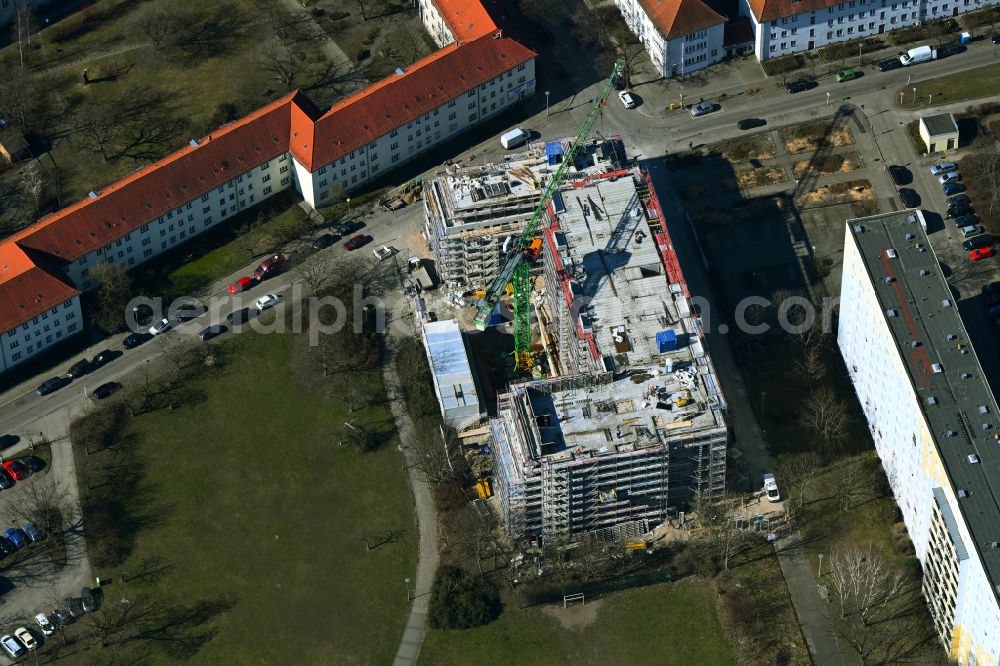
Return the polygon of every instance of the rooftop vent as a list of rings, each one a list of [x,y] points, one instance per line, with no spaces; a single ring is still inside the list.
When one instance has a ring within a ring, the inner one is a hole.
[[[886,311],[887,316],[892,318],[897,316],[897,311],[893,309],[890,309]]]
[[[969,495],[967,491],[963,489],[959,489],[957,492],[959,498],[965,498]]]
[[[946,431],[945,435],[950,438],[955,437],[956,437],[958,432],[949,430],[950,431]]]
[[[967,372],[964,372],[960,375],[962,379],[970,379],[972,378],[972,374]]]
[[[920,342],[917,340],[912,340],[910,344],[911,348],[915,349],[916,348],[920,346]]]
[[[947,334],[946,339],[946,340],[951,341],[958,339],[956,334]]]
[[[855,233],[859,233],[859,234],[864,232],[864,228],[863,225],[858,224],[860,225],[855,225],[854,228]]]
[[[918,272],[920,276],[926,276],[930,275],[930,271],[926,269],[922,269]]]
[[[883,278],[885,284],[890,284],[893,282],[893,278],[889,276],[887,276]]]
[[[932,396],[931,396],[927,398],[927,403],[930,405],[934,405],[938,404],[938,401],[936,397]]]
[[[912,214],[907,217],[909,223],[913,224],[917,222],[917,216]]]
[[[909,233],[908,232],[905,236],[906,240],[915,240],[916,237],[915,234]]]
[[[978,405],[978,410],[980,414],[985,414],[989,413],[989,409],[988,406],[984,405]]]
[[[98,192],[94,191],[90,191],[87,196],[91,199],[96,199],[98,196]]]
[[[943,368],[941,364],[939,363],[934,363],[931,367],[933,372],[936,374],[942,373],[943,372]]]
[[[892,248],[888,248],[887,250],[886,248],[886,254],[888,258],[895,258],[898,256],[897,255],[896,251]]]
[[[990,423],[982,423],[982,430],[985,431],[989,431],[992,427]]]
[[[192,139],[189,141],[189,145],[192,147],[196,147],[199,145],[197,140],[196,139]]]
[[[405,70],[402,68],[396,68],[395,73],[397,75],[401,75],[405,74]]]
[[[944,299],[942,302],[942,307],[945,308],[949,308],[951,307],[951,303],[949,299]]]
[[[974,464],[975,464],[979,463],[979,459],[977,455],[975,454],[970,454],[969,456],[968,454],[968,459],[969,463]]]

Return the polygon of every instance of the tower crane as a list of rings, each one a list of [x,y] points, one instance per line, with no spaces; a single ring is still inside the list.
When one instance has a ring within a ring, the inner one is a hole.
[[[615,81],[622,74],[625,64],[624,59],[618,59],[574,140],[559,166],[547,185],[533,214],[519,238],[508,254],[497,276],[478,303],[478,311],[475,322],[478,329],[485,330],[500,297],[509,282],[513,286],[515,355],[515,364],[518,371],[527,373],[532,368],[530,316],[531,264],[541,250],[541,243],[535,237],[552,197],[561,185],[569,166],[573,164],[578,153],[585,143],[611,92]]]

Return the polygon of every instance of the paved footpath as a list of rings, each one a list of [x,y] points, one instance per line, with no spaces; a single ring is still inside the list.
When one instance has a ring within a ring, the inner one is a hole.
[[[429,483],[421,477],[412,460],[415,451],[410,444],[414,435],[413,425],[402,398],[399,381],[394,363],[385,363],[384,379],[401,444],[404,458],[408,463],[407,468],[415,506],[419,535],[417,571],[413,587],[413,597],[411,611],[394,662],[394,666],[404,666],[416,664],[426,631],[430,593],[438,563],[438,543],[435,511]]]

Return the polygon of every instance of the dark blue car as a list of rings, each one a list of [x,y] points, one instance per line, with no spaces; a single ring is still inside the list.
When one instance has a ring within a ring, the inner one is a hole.
[[[6,538],[13,543],[16,548],[20,548],[27,544],[28,541],[26,536],[23,531],[18,528],[8,528],[5,533]]]
[[[954,195],[965,191],[966,188],[964,184],[955,182],[949,182],[944,184],[942,189],[945,195]]]

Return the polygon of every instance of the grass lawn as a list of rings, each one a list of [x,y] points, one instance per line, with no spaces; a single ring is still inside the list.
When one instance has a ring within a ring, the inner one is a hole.
[[[917,81],[908,86],[898,89],[894,98],[895,104],[903,108],[924,108],[932,105],[937,106],[945,104],[1000,94],[1000,62],[955,73],[951,75]],[[916,87],[916,95],[911,91]]]
[[[129,445],[142,465],[141,492],[144,510],[156,519],[138,529],[131,554],[120,570],[131,573],[150,561],[163,561],[167,572],[156,581],[134,579],[107,589],[108,598],[147,596],[186,607],[207,601],[218,605],[200,629],[205,637],[195,658],[199,663],[389,663],[398,647],[407,612],[402,578],[414,576],[416,555],[415,522],[410,494],[393,437],[374,453],[362,454],[330,437],[345,420],[376,421],[390,418],[384,404],[348,416],[346,404],[299,385],[290,376],[292,336],[245,333],[225,340],[227,365],[216,374],[196,379],[192,388],[204,394],[199,403],[131,418],[128,423]],[[171,648],[154,640],[129,646],[129,654],[145,663],[173,662]],[[392,533],[386,544],[367,552],[363,539],[365,532],[375,540]],[[108,465],[105,452],[86,457],[85,466]],[[94,571],[109,577],[116,572]]]
[[[560,606],[506,611],[497,621],[483,627],[462,631],[429,631],[420,655],[421,664],[551,664],[555,663],[610,664],[648,663],[663,664],[731,664],[735,662],[735,652],[722,629],[711,584],[700,579],[690,579],[612,594],[585,606],[563,610]]]

